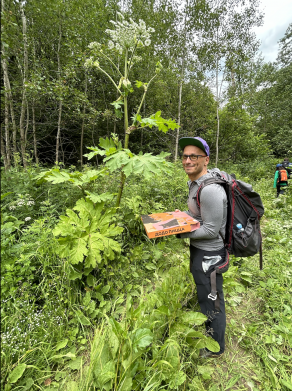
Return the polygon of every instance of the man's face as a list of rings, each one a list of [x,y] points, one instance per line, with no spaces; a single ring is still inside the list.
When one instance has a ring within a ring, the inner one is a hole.
[[[199,148],[195,146],[189,145],[184,148],[183,155],[202,155],[206,157],[200,157],[195,161],[191,161],[189,157],[187,160],[183,160],[183,166],[186,173],[189,177],[191,180],[195,180],[199,178],[203,175],[207,173],[207,166],[209,161],[209,157],[207,156],[206,155],[204,151]]]

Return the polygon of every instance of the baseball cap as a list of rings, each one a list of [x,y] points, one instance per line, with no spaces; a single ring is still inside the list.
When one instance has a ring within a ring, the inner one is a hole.
[[[208,157],[210,153],[209,147],[206,141],[200,137],[184,137],[180,139],[179,140],[179,145],[181,149],[184,149],[186,146],[191,145],[197,146],[199,148],[205,152]]]
[[[282,167],[282,164],[278,164],[277,163],[276,168]]]

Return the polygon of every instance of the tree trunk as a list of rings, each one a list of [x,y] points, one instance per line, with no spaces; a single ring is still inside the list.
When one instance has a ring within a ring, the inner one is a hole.
[[[0,132],[1,130],[0,138],[1,150],[1,154],[3,157],[4,162],[4,166],[5,170],[9,170],[10,167],[8,166],[6,150],[5,149],[4,143],[3,140],[4,142],[2,135],[2,127],[1,125]]]
[[[5,169],[8,170],[10,169],[11,165],[11,153],[10,146],[9,127],[9,109],[8,104],[9,106],[8,100],[7,93],[5,93],[5,147],[6,153],[4,156],[4,163],[5,161],[5,155],[6,157],[6,162]]]
[[[35,103],[33,99],[32,112],[32,122],[33,134],[34,152],[36,164],[40,164],[39,163],[37,148],[37,144],[36,131],[35,114]]]
[[[144,99],[143,106],[143,113],[144,113],[143,115],[145,119],[146,116],[146,99]],[[143,127],[141,130],[141,149],[143,145]]]
[[[4,109],[9,111],[9,107],[10,108],[10,112],[13,131],[13,153],[14,157],[15,165],[17,164],[16,158],[17,148],[16,142],[17,134],[17,129],[15,120],[13,102],[10,83],[6,58],[6,53],[4,45],[2,43],[2,48],[1,63],[3,71],[3,78],[5,90],[5,99],[7,99],[7,108]],[[1,0],[2,10],[3,11],[5,11],[5,5],[4,0]],[[9,116],[8,118],[8,124],[9,122]],[[6,115],[6,111],[5,110],[5,115]]]
[[[13,152],[15,163],[16,165],[16,160],[17,147],[16,143],[17,133],[16,121],[15,120],[13,103],[10,84],[7,67],[6,60],[5,58],[2,58],[3,75],[5,90],[5,99],[7,99],[7,103],[8,107],[7,106],[8,111],[10,110],[11,119],[13,131]]]
[[[26,19],[22,3],[20,2],[19,4],[21,13],[23,32],[23,39],[24,49],[23,56],[24,54],[23,75],[23,84],[21,109],[20,120],[20,130],[21,152],[23,164],[23,166],[26,170],[27,165],[26,152],[26,142],[25,137],[24,120],[26,108],[26,95],[25,88],[28,69],[28,54],[27,50]]]
[[[83,113],[82,125],[81,132],[81,137],[80,154],[80,158],[81,168],[83,165],[83,145],[84,133],[85,115],[85,104],[84,102]],[[87,93],[87,74],[85,71],[85,97]]]
[[[5,68],[7,72],[7,66],[3,65],[2,65],[4,73],[4,81],[5,93],[4,97],[5,99],[4,106],[4,110],[5,138],[5,148],[3,142],[2,133],[1,136],[1,153],[3,157],[4,161],[5,170],[9,170],[11,165],[11,159],[10,157],[11,153],[10,148],[9,127],[9,95],[8,91],[6,78],[7,76],[4,70]],[[2,57],[2,61],[6,63],[6,59]],[[2,132],[2,128],[1,126],[1,130]]]
[[[183,43],[182,64],[180,80],[179,91],[178,113],[178,124],[180,127],[181,115],[181,110],[182,90],[184,76],[185,60],[187,48],[186,49],[187,22],[188,2],[188,0],[187,0],[185,8],[184,21]],[[178,145],[180,130],[179,126],[177,129],[176,137],[175,152],[175,161],[177,161],[178,153]]]
[[[185,54],[185,50],[184,50],[182,62],[182,68],[180,81],[179,92],[178,112],[178,124],[180,127],[181,115],[181,107],[182,93],[182,89],[184,74]],[[175,155],[175,161],[177,161],[178,153],[178,145],[180,129],[178,126],[176,136]]]
[[[58,124],[56,140],[56,157],[55,161],[57,165],[59,162],[59,149],[61,140],[60,139],[61,130],[62,110],[62,101],[61,96],[59,96],[59,100],[58,119]],[[61,22],[60,20],[59,29],[59,36],[57,53],[58,71],[58,76],[59,88],[61,88],[61,72],[60,55],[61,43],[62,33]]]
[[[59,162],[59,155],[60,139],[61,129],[62,111],[62,102],[61,98],[59,102],[58,117],[58,126],[57,130],[56,145],[56,157],[55,161],[57,165]]]
[[[4,141],[2,135],[2,123],[1,126],[1,133],[0,137],[1,149],[1,154],[3,157],[5,170],[10,170],[10,151],[9,128],[9,87],[7,82],[8,78],[8,74],[6,58],[5,48],[2,41],[1,50],[1,63],[3,71],[4,87],[5,88],[4,95],[5,100],[4,105],[4,115],[5,137],[5,146]],[[4,0],[1,0],[2,11],[5,12],[5,5]]]
[[[27,138],[29,127],[29,108],[27,100],[26,101],[26,106],[27,110],[25,111],[27,111],[26,120],[25,137],[25,145],[27,145]]]

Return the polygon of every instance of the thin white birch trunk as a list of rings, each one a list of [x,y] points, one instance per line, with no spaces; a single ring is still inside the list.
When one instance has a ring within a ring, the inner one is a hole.
[[[185,57],[184,59],[185,50],[184,52],[182,62],[182,68],[180,81],[179,92],[178,112],[178,120],[177,122],[180,127],[181,119],[181,107],[182,93],[182,89],[184,74],[184,69]],[[175,161],[177,161],[178,153],[178,145],[180,130],[179,126],[177,129],[176,137],[175,152]]]
[[[57,165],[59,162],[59,156],[60,138],[61,130],[62,110],[62,100],[60,96],[59,99],[58,118],[58,124],[56,140],[56,158],[55,160]],[[59,28],[59,33],[58,48],[57,52],[58,70],[58,80],[60,84],[61,69],[60,58],[61,39],[62,35],[62,33],[61,22],[60,21]]]
[[[179,126],[180,126],[181,120],[181,108],[182,94],[182,90],[184,75],[185,62],[186,52],[186,43],[187,25],[186,27],[187,21],[188,1],[189,0],[187,0],[185,8],[184,23],[184,30],[183,43],[182,64],[180,79],[179,92],[178,113],[178,120],[177,122]],[[180,131],[180,127],[179,128],[178,126],[176,134],[175,151],[175,159],[173,160],[177,161],[178,153],[178,146]]]
[[[23,54],[24,58],[23,69],[23,76],[22,99],[20,119],[20,129],[21,151],[22,159],[23,163],[23,167],[26,168],[27,167],[26,150],[26,144],[25,135],[24,122],[26,107],[26,97],[25,88],[28,69],[28,61],[27,42],[27,38],[26,31],[27,33],[26,22],[26,15],[25,17],[23,6],[21,2],[19,4],[21,13],[23,32],[23,37],[24,49]]]
[[[56,164],[60,163],[59,162],[59,156],[60,138],[61,129],[62,111],[62,102],[61,98],[59,102],[58,115],[58,126],[57,130],[56,145]]]
[[[85,104],[84,102],[83,113],[82,125],[81,132],[81,137],[80,154],[80,158],[81,168],[83,165],[83,146],[84,134],[85,116]],[[87,94],[87,74],[85,71],[85,97]],[[108,122],[108,119],[107,120]]]
[[[4,82],[5,92],[4,96],[5,100],[4,105],[4,115],[5,137],[5,147],[4,145],[2,135],[1,136],[1,153],[3,157],[4,161],[5,170],[9,170],[11,165],[11,157],[10,159],[11,153],[10,147],[9,126],[9,97],[6,78],[7,76],[4,70],[5,69],[7,73],[7,67],[5,63],[4,67],[2,64],[2,66],[4,73]],[[1,63],[5,62],[6,64],[6,60],[3,55]],[[2,56],[3,54],[3,49],[2,51]],[[1,129],[2,131],[2,126]]]
[[[17,134],[17,129],[14,112],[13,101],[8,71],[8,67],[7,65],[5,48],[2,44],[2,48],[1,63],[3,71],[3,78],[7,103],[10,109],[11,120],[12,124],[13,134],[12,141],[13,139],[13,154],[15,162],[15,164],[17,164],[16,160],[17,146],[16,142]],[[5,4],[4,0],[1,0],[2,10],[3,11],[5,11]]]
[[[35,102],[33,99],[32,110],[32,122],[33,134],[33,138],[34,152],[36,164],[39,164],[38,154],[37,150],[37,146],[36,129],[35,112]]]
[[[26,109],[27,107],[26,113],[27,111],[26,117],[26,121],[25,136],[25,145],[27,145],[27,138],[29,127],[29,121],[30,117],[29,119],[30,116],[28,103],[26,98]]]
[[[5,170],[9,170],[11,166],[10,149],[9,128],[9,104],[8,99],[6,91],[5,94],[4,113],[5,119],[4,118],[5,133],[5,147],[3,142],[2,133],[1,136],[1,141],[0,139],[1,145],[1,153],[3,157]],[[1,128],[2,130],[2,125]]]

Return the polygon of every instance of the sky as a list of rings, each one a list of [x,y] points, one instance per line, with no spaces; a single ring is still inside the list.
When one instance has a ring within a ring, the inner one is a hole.
[[[259,49],[262,53],[266,62],[275,61],[277,57],[279,45],[278,42],[284,35],[289,25],[292,21],[292,0],[262,0],[261,5],[261,9],[265,12],[263,26],[254,29],[258,39],[262,41]]]

